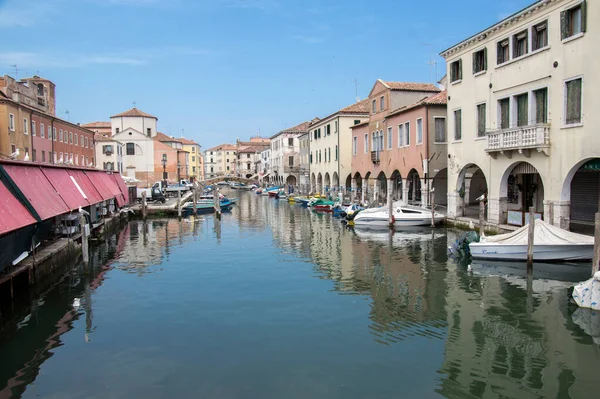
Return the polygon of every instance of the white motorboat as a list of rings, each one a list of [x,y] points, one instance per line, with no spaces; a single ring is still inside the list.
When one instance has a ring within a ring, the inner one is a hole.
[[[394,229],[411,226],[430,226],[432,219],[432,213],[429,209],[409,206],[400,201],[393,203],[393,215]],[[361,211],[355,216],[354,221],[355,226],[376,227],[385,227],[389,225],[390,218],[387,206],[367,209]],[[433,216],[435,225],[444,220],[445,216],[435,212]]]
[[[538,218],[535,222],[534,236],[533,257],[535,261],[578,261],[589,260],[593,258],[594,237],[587,236],[570,232],[551,225]],[[504,260],[514,260],[525,261],[527,257],[528,233],[529,226],[527,225],[511,233],[481,238],[480,242],[475,242],[468,244],[473,259]]]

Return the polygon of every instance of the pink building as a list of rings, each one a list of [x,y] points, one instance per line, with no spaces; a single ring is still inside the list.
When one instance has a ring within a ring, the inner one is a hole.
[[[369,96],[371,113],[369,121],[353,126],[352,131],[352,181],[353,193],[357,193],[362,202],[386,203],[387,198],[428,206],[433,198],[430,195],[431,188],[435,188],[435,205],[446,205],[447,181],[446,109],[447,100],[446,91],[442,92],[435,85],[422,83],[386,82],[378,79]]]

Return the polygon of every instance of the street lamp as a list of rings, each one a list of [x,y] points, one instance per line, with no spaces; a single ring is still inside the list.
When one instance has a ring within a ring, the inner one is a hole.
[[[167,183],[167,174],[166,170],[167,160],[167,155],[165,152],[162,156],[162,158],[161,162],[163,166],[163,185],[166,189]]]

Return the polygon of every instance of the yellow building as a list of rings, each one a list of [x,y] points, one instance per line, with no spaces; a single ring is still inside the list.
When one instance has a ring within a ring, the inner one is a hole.
[[[189,153],[189,158],[187,174],[195,180],[204,180],[204,168],[203,155],[201,152],[201,146],[193,140],[189,140],[184,138],[180,138],[176,139],[183,144],[183,149]]]

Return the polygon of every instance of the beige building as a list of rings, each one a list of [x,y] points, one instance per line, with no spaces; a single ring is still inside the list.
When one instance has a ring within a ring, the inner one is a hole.
[[[204,180],[204,172],[203,155],[201,151],[201,146],[197,143],[195,141],[183,138],[177,139],[182,143],[182,147],[189,155],[189,159],[188,166],[187,175],[195,180]]]
[[[600,37],[600,25],[588,22],[600,20],[600,6],[598,2],[575,0],[541,0],[440,53],[447,61],[448,89],[448,212],[451,217],[467,214],[479,195],[487,193],[487,219],[494,224],[524,224],[525,212],[531,205],[539,215],[553,224],[568,228],[570,224],[584,225],[593,221],[594,213],[598,211],[600,184],[600,142],[595,131],[600,122],[595,88],[600,87],[600,74],[594,61],[596,54],[594,44]]]
[[[221,144],[221,145],[205,150],[204,157],[205,179],[209,179],[219,177],[230,177],[235,176],[235,172],[237,160],[237,146],[232,144]]]
[[[311,190],[319,193],[344,191],[350,189],[351,183],[352,161],[352,127],[368,120],[369,116],[369,100],[367,99],[353,104],[312,123],[309,127],[309,167]]]

